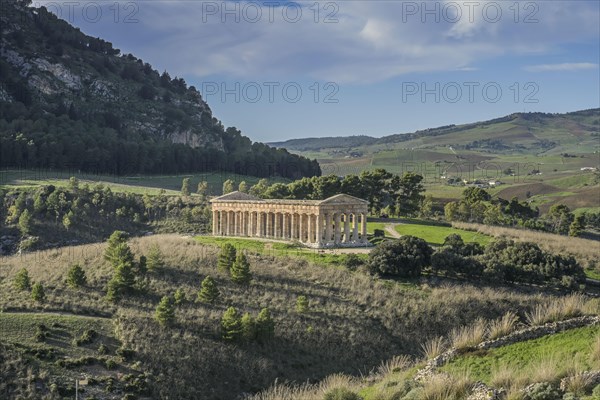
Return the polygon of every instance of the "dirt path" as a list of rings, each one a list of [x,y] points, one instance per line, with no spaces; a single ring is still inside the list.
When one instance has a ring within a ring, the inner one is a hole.
[[[399,238],[403,235],[401,235],[395,230],[395,225],[398,225],[396,224],[386,224],[384,227],[385,231],[391,236],[394,238]]]

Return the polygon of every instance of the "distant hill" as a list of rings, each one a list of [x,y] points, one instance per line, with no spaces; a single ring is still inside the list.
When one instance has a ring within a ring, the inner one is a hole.
[[[515,113],[501,118],[461,125],[450,125],[408,133],[390,135],[379,138],[367,136],[358,136],[294,139],[283,142],[270,143],[271,145],[298,152],[346,149],[367,152],[381,148],[418,148],[423,149],[441,147],[451,147],[455,150],[466,150],[490,153],[530,153],[551,152],[557,154],[575,152],[579,149],[588,152],[593,148],[597,148],[600,140],[600,109],[592,109],[562,114],[538,113]]]
[[[0,168],[52,168],[116,174],[147,173],[168,173],[219,170],[257,176],[279,175],[290,178],[320,175],[319,163],[260,143],[254,143],[235,128],[224,128],[197,90],[178,77],[171,78],[166,71],[161,74],[150,65],[130,54],[124,55],[109,42],[88,36],[43,8],[29,8],[26,1],[2,1],[0,27]]]

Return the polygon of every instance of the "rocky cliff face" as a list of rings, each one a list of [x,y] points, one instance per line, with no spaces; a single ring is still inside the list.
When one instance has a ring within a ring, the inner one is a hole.
[[[70,26],[73,31],[59,38],[52,51],[48,51],[42,38],[38,38],[38,34],[45,34],[44,28],[49,21],[59,27],[64,27],[66,23],[57,19],[44,9],[36,10],[14,3],[10,9],[3,0],[3,12],[0,18],[1,23],[0,58],[9,66],[13,73],[24,79],[35,101],[51,109],[59,98],[67,108],[72,106],[82,112],[87,112],[86,103],[92,103],[95,108],[104,105],[111,109],[109,102],[122,105],[118,116],[126,122],[126,127],[142,135],[150,134],[192,147],[212,147],[219,150],[224,150],[223,140],[217,133],[219,122],[213,119],[211,110],[193,87],[189,88],[180,79],[173,88],[170,81],[161,85],[160,75],[146,64],[130,55],[122,56],[116,50],[99,52],[103,59],[98,60],[98,52],[89,52],[90,43],[99,39],[89,38]],[[17,101],[3,86],[0,90],[0,101]],[[82,50],[69,45],[74,41],[83,43]],[[180,118],[186,120],[182,125]]]

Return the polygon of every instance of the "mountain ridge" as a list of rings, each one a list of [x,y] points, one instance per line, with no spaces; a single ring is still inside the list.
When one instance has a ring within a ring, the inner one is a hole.
[[[379,138],[365,135],[356,135],[332,137],[290,139],[286,141],[274,142],[268,142],[272,146],[285,148],[292,151],[317,151],[323,149],[329,149],[394,144],[427,138],[449,135],[463,132],[481,127],[489,126],[506,122],[513,122],[528,121],[530,125],[547,123],[552,119],[575,119],[579,117],[600,117],[600,108],[589,109],[563,113],[547,113],[535,112],[525,113],[519,112],[488,120],[457,125],[453,124],[405,133],[386,135]],[[590,124],[586,123],[582,126],[589,134],[598,133],[600,126],[598,118]],[[488,139],[481,136],[480,140]],[[520,125],[528,125],[524,123]]]

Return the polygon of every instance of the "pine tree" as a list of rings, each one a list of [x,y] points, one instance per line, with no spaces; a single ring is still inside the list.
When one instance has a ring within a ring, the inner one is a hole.
[[[29,290],[31,286],[31,281],[28,272],[25,268],[23,268],[15,275],[14,282],[15,287],[19,290]]]
[[[127,260],[133,262],[133,255],[130,250],[126,243],[128,238],[127,233],[120,231],[114,231],[111,235],[108,240],[108,245],[105,251],[104,255],[104,259],[108,261],[115,267],[122,262]]]
[[[256,335],[256,326],[254,318],[250,314],[246,312],[242,317],[240,322],[241,328],[241,338],[245,341],[251,341],[255,339]]]
[[[19,228],[23,236],[28,235],[31,230],[32,223],[31,222],[31,215],[29,211],[30,210],[25,209],[21,214],[18,221]]]
[[[72,265],[68,272],[66,281],[69,286],[75,288],[85,285],[86,281],[86,276],[84,271],[79,264],[74,264],[76,265]]]
[[[244,254],[240,253],[237,257],[231,268],[230,272],[232,281],[239,284],[249,284],[252,279],[252,276],[250,272],[250,266],[248,261]]]
[[[203,201],[206,197],[208,193],[208,184],[206,181],[202,181],[198,183],[197,190],[197,194],[200,195],[200,196]]]
[[[220,271],[224,272],[228,272],[231,268],[236,258],[236,250],[234,246],[229,243],[225,243],[222,247],[218,258],[218,262],[217,266]]]
[[[221,334],[223,339],[228,340],[235,340],[239,338],[241,333],[241,321],[239,315],[234,307],[229,307],[225,312],[222,317],[221,322]]]
[[[158,246],[154,244],[150,249],[146,261],[147,269],[151,272],[157,271],[164,266],[163,256]]]
[[[184,178],[182,182],[181,194],[184,196],[189,196],[190,194],[190,179],[188,178]]]
[[[271,314],[268,308],[262,308],[257,317],[255,322],[256,326],[256,337],[258,341],[262,342],[266,342],[274,337],[274,322],[272,318]]]
[[[246,193],[248,192],[249,188],[246,182],[245,181],[241,181],[238,186],[238,191]]]
[[[32,299],[38,302],[43,302],[45,299],[45,294],[44,289],[42,284],[38,282],[34,284],[31,291],[31,295]]]
[[[220,295],[220,293],[213,278],[208,275],[202,282],[201,289],[198,293],[197,299],[201,302],[206,303],[213,303],[217,300]]]
[[[156,308],[155,313],[155,318],[159,323],[160,325],[165,326],[171,326],[175,319],[175,315],[173,306],[171,300],[168,296],[164,296],[159,303]]]

